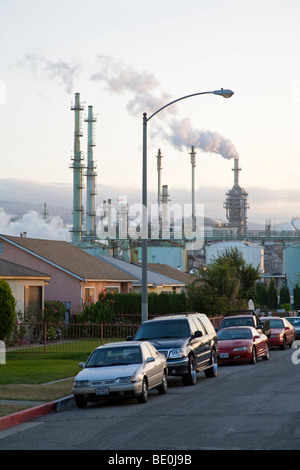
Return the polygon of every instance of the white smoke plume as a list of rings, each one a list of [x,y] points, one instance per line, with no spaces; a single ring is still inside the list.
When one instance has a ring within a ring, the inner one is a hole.
[[[114,93],[124,93],[126,92],[134,94],[133,98],[129,101],[126,108],[130,114],[135,116],[139,115],[143,112],[151,113],[165,105],[172,98],[167,93],[163,93],[159,96],[154,96],[153,92],[158,89],[159,83],[154,74],[146,71],[140,72],[136,71],[132,66],[106,55],[98,55],[96,63],[99,70],[91,75],[91,80],[105,84],[108,90]],[[174,114],[177,110],[176,106],[172,106],[167,112]]]
[[[79,73],[81,69],[80,64],[76,61],[66,61],[62,59],[52,60],[46,58],[38,54],[34,53],[26,53],[24,60],[18,62],[17,65],[19,67],[26,67],[35,75],[42,75],[48,79],[56,81],[59,85],[63,85],[65,90],[68,94],[72,93],[74,89],[74,79]]]
[[[155,89],[159,84],[157,80],[153,74],[146,71],[138,72],[130,65],[125,64],[124,62],[105,55],[99,55],[96,62],[100,70],[91,75],[91,79],[95,81],[104,81],[108,86],[108,90],[118,93],[129,91],[139,94],[146,93],[153,89]]]
[[[238,152],[233,144],[229,139],[225,138],[217,132],[206,130],[197,130],[193,128],[189,118],[185,118],[181,120],[173,120],[170,125],[171,130],[171,134],[166,135],[166,139],[176,148],[182,150],[183,146],[190,146],[192,145],[204,151],[219,154],[226,159],[239,158]]]
[[[28,237],[33,238],[52,240],[59,240],[70,241],[70,233],[68,227],[66,227],[62,219],[58,216],[54,216],[44,219],[35,211],[31,211],[19,218],[6,213],[3,208],[0,208],[0,233],[4,235],[19,236],[22,234],[26,233]]]
[[[173,99],[167,93],[163,93],[159,96],[155,96],[153,93],[157,88],[159,84],[154,75],[147,72],[138,72],[132,67],[109,56],[99,55],[97,60],[97,64],[101,71],[94,73],[90,79],[105,83],[109,91],[117,93],[128,92],[134,93],[134,97],[129,101],[126,108],[130,114],[136,116],[146,112],[150,115]],[[188,146],[193,145],[207,152],[219,154],[225,159],[238,158],[238,154],[234,146],[230,140],[223,137],[218,132],[197,130],[193,129],[190,119],[186,118],[180,121],[174,120],[170,123],[171,134],[164,137],[175,147],[181,150],[184,145]],[[178,113],[178,109],[176,105],[172,105],[158,114],[158,117],[163,118],[165,113],[173,114],[174,115]],[[152,129],[152,136],[162,132],[156,124]]]

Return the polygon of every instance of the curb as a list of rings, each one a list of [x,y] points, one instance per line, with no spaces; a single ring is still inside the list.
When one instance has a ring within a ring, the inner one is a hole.
[[[70,396],[50,402],[17,412],[11,414],[0,418],[0,432],[6,429],[23,423],[44,415],[54,411],[58,412],[63,411],[66,407],[74,404],[74,399],[72,394]]]

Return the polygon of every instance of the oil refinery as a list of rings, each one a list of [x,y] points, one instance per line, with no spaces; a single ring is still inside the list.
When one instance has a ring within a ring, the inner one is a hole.
[[[250,208],[247,191],[240,186],[239,177],[241,171],[239,157],[233,158],[233,187],[227,191],[223,207],[225,211],[225,219],[218,220],[196,215],[197,198],[195,188],[196,153],[195,146],[191,145],[190,155],[191,171],[191,213],[187,214],[181,213],[176,215],[167,184],[162,184],[162,161],[163,155],[160,148],[157,152],[157,204],[152,206],[151,221],[149,213],[148,234],[148,262],[165,264],[185,272],[192,272],[206,265],[223,250],[237,247],[248,262],[259,268],[262,279],[276,278],[278,286],[286,282],[291,286],[299,277],[297,260],[300,255],[300,223],[292,222],[289,227],[272,228],[270,224],[266,224],[265,230],[248,230],[248,212]],[[113,206],[111,198],[104,198],[96,211],[96,165],[94,159],[94,150],[95,146],[94,127],[97,121],[92,106],[88,106],[88,115],[84,120],[87,124],[87,160],[85,164],[80,140],[84,134],[83,127],[83,117],[84,105],[80,100],[80,94],[76,93],[71,108],[74,113],[74,148],[71,168],[73,172],[73,226],[71,230],[73,244],[97,256],[108,255],[129,262],[138,263],[141,259],[141,218],[138,212],[132,213],[125,197],[120,198],[118,209]],[[190,242],[201,225],[202,243],[193,248]],[[86,186],[86,210],[83,205],[83,191]]]

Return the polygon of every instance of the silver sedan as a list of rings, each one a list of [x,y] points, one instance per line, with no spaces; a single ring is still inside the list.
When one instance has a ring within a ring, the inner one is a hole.
[[[166,358],[156,350],[152,344],[146,341],[141,342],[137,341],[125,342],[109,343],[99,347],[94,350],[89,357],[86,363],[78,364],[84,369],[77,374],[74,381],[73,394],[77,405],[80,409],[86,407],[87,403],[115,397],[127,397],[136,396],[139,403],[145,403],[148,398],[148,390],[156,388],[161,395],[167,393],[167,369]]]

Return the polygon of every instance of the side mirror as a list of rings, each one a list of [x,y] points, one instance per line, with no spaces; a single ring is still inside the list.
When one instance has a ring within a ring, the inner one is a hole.
[[[146,360],[146,362],[147,364],[155,361],[155,358],[153,357],[148,357]]]
[[[256,335],[253,337],[253,341],[254,340],[260,339],[260,336]]]
[[[133,339],[133,337],[131,336],[127,336],[126,339],[126,341],[132,341]]]
[[[196,330],[198,331],[195,331],[194,336],[196,338],[202,337],[203,335],[203,334],[200,330]]]
[[[85,367],[85,363],[84,362],[80,362],[78,365],[79,367],[83,369]]]

